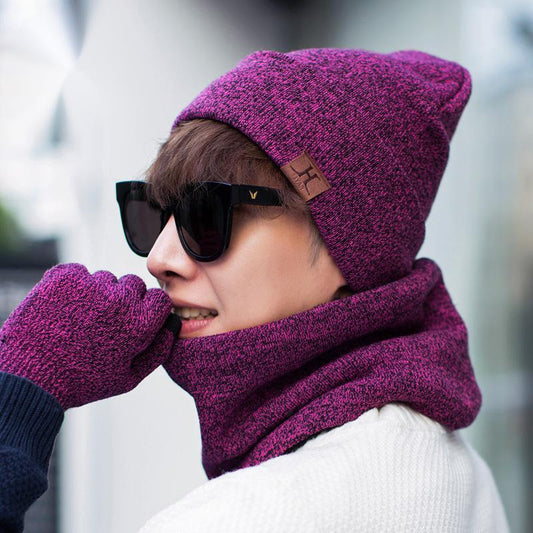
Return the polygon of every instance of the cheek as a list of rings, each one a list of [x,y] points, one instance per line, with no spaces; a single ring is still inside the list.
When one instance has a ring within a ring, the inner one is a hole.
[[[307,256],[309,252],[302,228],[277,219],[271,220],[250,220],[236,228],[227,252],[211,270],[210,277],[225,315],[225,326],[233,330],[269,322],[287,316],[300,310],[302,300],[305,300],[305,285],[309,282],[306,270],[309,261]]]
[[[284,280],[291,271],[299,266],[299,260],[298,239],[294,239],[294,232],[290,226],[282,225],[276,220],[266,220],[254,225],[250,224],[239,242],[239,267],[250,280],[261,280],[262,286],[283,285]]]
[[[278,295],[285,272],[284,261],[284,253],[280,253],[284,244],[277,241],[268,226],[251,221],[233,235],[230,248],[216,269],[213,269],[213,279],[225,308],[232,311],[246,309],[246,313],[255,315],[262,310],[271,308]]]
[[[241,269],[245,287],[249,287],[249,295],[254,295],[276,312],[283,312],[292,301],[300,295],[302,283],[306,283],[307,275],[307,252],[306,241],[302,238],[301,228],[295,228],[287,224],[277,224],[273,221],[269,227],[267,221],[241,242],[239,268]]]

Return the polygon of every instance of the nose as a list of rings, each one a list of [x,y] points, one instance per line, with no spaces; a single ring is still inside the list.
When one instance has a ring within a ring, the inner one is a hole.
[[[158,279],[159,283],[163,287],[178,278],[191,278],[194,274],[198,264],[187,254],[182,245],[178,234],[174,217],[172,215],[159,235],[147,258],[147,268],[151,275]]]

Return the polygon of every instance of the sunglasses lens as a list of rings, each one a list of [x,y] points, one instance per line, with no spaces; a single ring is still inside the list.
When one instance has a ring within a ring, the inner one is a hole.
[[[137,254],[146,255],[150,252],[161,231],[162,218],[160,210],[151,206],[146,200],[144,190],[140,189],[131,189],[126,197],[124,207],[124,215],[126,228],[126,234],[131,247]]]
[[[180,203],[179,215],[182,228],[182,237],[190,251],[199,259],[207,260],[218,257],[223,251],[225,238],[227,230],[227,214],[228,204],[224,190],[220,187],[211,188],[201,187],[195,190],[190,191],[185,195]]]

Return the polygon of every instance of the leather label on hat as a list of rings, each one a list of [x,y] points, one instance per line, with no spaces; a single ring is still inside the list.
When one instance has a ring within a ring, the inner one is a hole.
[[[332,187],[316,163],[305,150],[300,155],[288,163],[281,167],[281,170],[290,181],[302,198],[307,202]]]

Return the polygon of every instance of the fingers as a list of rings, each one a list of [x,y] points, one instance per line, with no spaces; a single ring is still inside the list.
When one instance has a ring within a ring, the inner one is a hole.
[[[141,301],[145,296],[147,290],[145,282],[138,276],[133,274],[126,274],[118,279],[110,272],[102,270],[103,271],[98,271],[93,274],[93,278],[104,285],[111,286],[125,296],[127,296]]]
[[[128,274],[121,277],[118,281],[118,287],[122,289],[126,293],[137,299],[143,299],[147,291],[146,286],[143,280],[139,277],[133,274]]]
[[[49,278],[66,277],[70,279],[74,278],[78,279],[81,277],[91,277],[93,281],[105,286],[111,286],[118,289],[122,289],[124,292],[140,299],[144,298],[147,289],[143,280],[139,277],[133,274],[128,274],[123,276],[119,279],[112,273],[106,270],[100,270],[96,271],[91,275],[87,268],[83,265],[78,263],[63,263],[55,266],[45,272],[42,279]]]
[[[87,269],[84,265],[77,263],[62,263],[55,266],[49,269],[43,274],[42,279],[43,282],[51,279],[55,279],[63,277],[67,278],[71,278],[73,277],[77,278],[86,276],[90,275]]]
[[[45,276],[68,273],[75,273],[85,275],[89,274],[87,268],[83,265],[79,263],[60,263],[49,269],[45,272]]]
[[[136,300],[142,300],[144,297],[147,289],[143,280],[139,277],[133,274],[127,274],[117,279],[115,275],[108,271],[104,270],[100,270],[95,272],[92,276],[93,280],[105,287],[110,288],[114,293],[126,298],[130,298]]]
[[[77,263],[65,263],[57,265],[46,272],[42,279],[47,278],[53,284],[54,290],[60,290],[64,284],[77,286],[77,292],[81,292],[81,281],[86,288],[87,297],[92,298],[102,291],[110,308],[119,306],[129,318],[134,320],[135,325],[129,324],[136,329],[138,336],[146,336],[146,345],[149,345],[168,319],[167,331],[179,331],[176,319],[169,318],[172,307],[170,299],[166,293],[160,289],[147,289],[145,282],[138,276],[131,274],[126,274],[118,279],[114,274],[106,270],[99,270],[91,274],[84,265]],[[130,309],[129,313],[125,312]]]
[[[159,325],[158,329],[160,329],[169,315],[172,309],[172,303],[168,295],[163,290],[155,288],[147,289],[144,299],[144,303],[146,311],[151,320],[154,320]]]
[[[117,279],[111,272],[104,270],[100,270],[93,273],[92,275],[92,279],[97,282],[103,285],[107,285],[111,286],[117,284]]]
[[[176,338],[172,332],[166,328],[162,328],[148,348],[132,359],[131,366],[131,373],[137,382],[141,381],[169,358],[172,353],[172,349]]]

